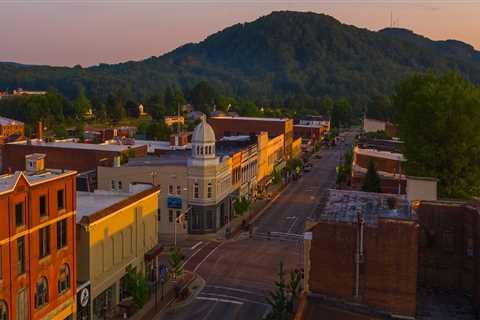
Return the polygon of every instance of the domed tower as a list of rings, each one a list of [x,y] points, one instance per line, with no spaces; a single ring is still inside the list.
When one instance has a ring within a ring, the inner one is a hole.
[[[213,129],[206,121],[204,116],[201,122],[194,130],[192,137],[192,157],[198,159],[211,159],[215,158],[215,135]]]

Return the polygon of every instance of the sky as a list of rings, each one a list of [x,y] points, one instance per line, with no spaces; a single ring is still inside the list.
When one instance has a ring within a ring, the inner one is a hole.
[[[480,50],[480,0],[421,1],[403,0],[368,0],[364,1],[350,0],[290,0],[249,0],[245,1],[221,0],[12,0],[0,0],[0,60],[30,64],[45,64],[61,66],[72,66],[78,64],[89,66],[101,63],[115,63],[161,55],[189,42],[199,42],[209,35],[237,23],[248,22],[276,10],[309,11],[328,14],[345,23],[372,30],[378,30],[391,25],[391,13],[396,26],[409,29],[433,39],[457,39],[468,43]]]

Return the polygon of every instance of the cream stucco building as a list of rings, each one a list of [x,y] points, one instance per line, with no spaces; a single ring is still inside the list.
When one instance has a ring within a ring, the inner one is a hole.
[[[159,188],[148,185],[137,185],[131,187],[129,191],[115,193],[102,191],[98,191],[94,193],[77,192],[77,226],[76,231],[77,253],[77,281],[81,284],[90,284],[89,304],[85,308],[77,311],[79,318],[86,316],[91,319],[108,319],[116,314],[116,305],[128,297],[125,287],[124,280],[127,268],[131,267],[142,272],[148,277],[155,268],[156,264],[156,254],[158,241],[156,220],[158,207],[158,198]]]

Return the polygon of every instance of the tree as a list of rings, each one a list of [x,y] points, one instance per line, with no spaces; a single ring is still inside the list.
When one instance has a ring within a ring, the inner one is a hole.
[[[212,111],[213,107],[213,103],[215,102],[217,94],[213,88],[205,81],[200,81],[192,90],[190,96],[190,100],[193,105],[195,109],[203,112],[207,114]]]
[[[351,124],[352,111],[350,102],[345,98],[341,98],[335,102],[332,112],[331,117],[332,126],[336,128],[347,127],[349,127]]]
[[[140,309],[144,306],[147,301],[149,292],[148,289],[148,285],[145,277],[142,272],[138,271],[130,266],[128,266],[125,280],[126,282],[126,290],[128,295],[132,297],[136,307]]]
[[[266,317],[267,320],[285,320],[289,319],[288,304],[289,303],[287,295],[287,285],[285,279],[285,272],[281,261],[279,265],[278,279],[275,283],[275,287],[274,291],[270,292],[270,296],[266,298],[268,303],[272,309],[270,313]]]
[[[242,215],[249,210],[251,203],[251,201],[245,197],[242,196],[242,197],[235,202],[234,205],[235,214],[240,216]]]
[[[163,120],[159,120],[161,121],[153,121],[147,125],[146,130],[146,135],[147,139],[160,140],[166,140],[169,138],[170,134],[170,130],[165,124]]]
[[[373,161],[369,161],[367,171],[362,188],[362,191],[380,193],[381,191],[380,178],[377,172],[375,165]]]
[[[90,101],[86,96],[83,87],[79,92],[79,93],[73,104],[75,112],[76,117],[80,119],[90,110],[92,109],[92,105]]]
[[[183,269],[183,265],[184,257],[179,248],[173,246],[170,250],[168,260],[170,273],[172,274],[173,279],[177,279],[177,278],[182,276],[184,271]]]
[[[287,306],[287,310],[292,314],[296,313],[295,312],[295,305],[300,295],[301,289],[301,283],[302,275],[300,271],[298,270],[292,270],[290,273],[289,281],[287,286],[287,290],[289,295]]]
[[[282,174],[280,170],[274,169],[273,168],[272,175],[272,184],[275,185],[276,185],[282,182]]]
[[[444,197],[455,198],[469,198],[480,195],[480,167],[479,163],[480,145],[480,89],[467,81],[454,71],[441,75],[433,74],[415,75],[400,83],[393,98],[401,138],[404,142],[404,154],[407,159],[405,168],[408,175],[435,177],[439,180],[439,194]]]

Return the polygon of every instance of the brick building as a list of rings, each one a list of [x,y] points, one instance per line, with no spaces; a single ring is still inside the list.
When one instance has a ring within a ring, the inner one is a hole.
[[[224,116],[220,117],[209,117],[208,122],[212,127],[218,140],[219,139],[225,136],[246,135],[257,135],[263,132],[267,132],[270,138],[276,137],[283,134],[284,136],[284,147],[286,158],[287,160],[291,158],[292,153],[293,133],[293,120],[286,118],[271,118],[249,117],[239,117]]]
[[[436,289],[442,291],[452,291],[457,295],[470,297],[478,318],[480,315],[480,215],[478,203],[472,203],[448,201],[422,201],[417,204],[416,212],[420,226],[418,285],[423,288]],[[461,306],[454,309],[459,312]]]
[[[310,297],[323,297],[328,301],[342,301],[342,309],[348,309],[354,305],[356,310],[360,307],[370,315],[381,314],[399,315],[405,317],[415,317],[416,309],[417,257],[418,224],[406,201],[402,198],[391,195],[339,190],[329,190],[328,200],[318,221],[309,227],[306,237],[311,239],[305,243],[305,259],[306,291]],[[372,316],[358,319],[377,319]]]
[[[380,178],[381,191],[384,193],[397,194],[405,194],[407,178],[404,173],[402,165],[406,160],[402,154],[397,152],[384,151],[372,148],[365,149],[357,145],[353,151],[353,157],[351,185],[355,190],[361,190],[370,162],[373,162]]]
[[[16,120],[9,119],[4,117],[0,117],[0,136],[4,136],[6,137],[14,135],[20,136],[24,136],[24,123]]]
[[[0,319],[15,319],[19,320],[34,319],[72,319],[75,313],[76,275],[75,246],[75,171],[69,171],[44,169],[44,155],[33,155],[27,158],[27,171],[0,176],[0,248]]]
[[[80,172],[84,172],[96,169],[100,164],[113,166],[114,162],[133,154],[137,157],[147,155],[147,145],[142,145],[96,144],[79,143],[68,140],[49,142],[38,139],[33,140],[8,143],[4,147],[2,159],[4,172],[19,170],[24,170],[24,160],[26,155],[34,153],[41,153],[46,155],[46,166],[50,168],[55,168],[73,170]]]
[[[325,127],[320,125],[297,124],[296,124],[294,126],[294,137],[312,141],[320,141],[323,137],[326,131]]]

